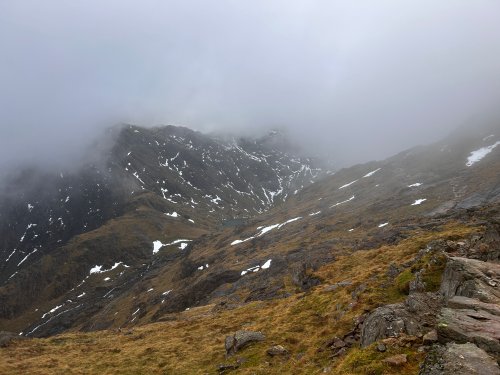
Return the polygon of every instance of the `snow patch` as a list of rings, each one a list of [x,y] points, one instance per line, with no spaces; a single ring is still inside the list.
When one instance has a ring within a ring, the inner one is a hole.
[[[266,233],[274,229],[279,229],[284,226],[288,224],[296,221],[302,219],[302,217],[295,217],[297,218],[290,219],[283,223],[275,224],[265,227],[260,227],[258,228],[262,228],[259,233],[254,236],[241,240],[236,240],[231,243],[231,247],[232,246],[245,242],[249,241],[255,238],[260,237]]]
[[[46,318],[44,317],[46,316],[52,313],[53,313],[62,307],[63,307],[63,305],[59,305],[55,307],[46,313],[42,315],[42,319]]]
[[[256,273],[262,269],[266,269],[270,268],[272,260],[273,259],[269,259],[261,266],[259,265],[252,267],[241,272],[241,276],[243,276],[250,272]]]
[[[377,226],[380,228],[387,226],[389,223],[387,222],[385,223],[383,223]]]
[[[153,242],[153,254],[156,254],[161,248],[161,247],[165,246],[162,242],[157,240]]]
[[[266,261],[261,267],[263,269],[268,269],[270,267],[272,260],[273,259],[270,259]]]
[[[375,170],[370,172],[363,176],[363,178],[371,177],[372,176],[376,173],[382,169],[380,168],[379,168]]]
[[[338,188],[340,189],[338,190],[343,189],[350,186],[358,181],[359,180],[355,180],[351,182],[344,185]]]
[[[414,206],[419,205],[426,201],[428,199],[423,198],[425,199],[418,199],[411,205]]]
[[[487,136],[482,139],[484,142],[496,136],[493,134],[488,136]]]
[[[90,270],[89,274],[100,273],[108,272],[113,270],[119,266],[120,265],[121,265],[126,268],[130,268],[122,262],[117,262],[109,269],[103,269],[103,266],[101,265],[97,265],[90,269]]]
[[[38,249],[35,248],[32,252],[27,255],[19,262],[17,266],[20,266],[28,257],[36,252],[37,252]]]
[[[493,151],[493,149],[500,145],[500,141],[497,141],[495,144],[485,147],[479,149],[472,152],[471,153],[466,164],[467,168],[473,165],[481,160],[491,152]]]
[[[338,206],[349,202],[355,199],[355,198],[354,194],[353,196],[346,200],[341,202],[339,202],[329,207],[332,208],[336,207]]]
[[[419,183],[415,183],[407,186],[410,188],[414,187],[418,187],[422,185],[422,183],[418,182]]]

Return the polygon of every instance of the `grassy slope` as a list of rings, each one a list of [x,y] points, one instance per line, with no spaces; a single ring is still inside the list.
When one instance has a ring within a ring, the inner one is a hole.
[[[416,373],[423,356],[413,348],[390,346],[386,353],[379,353],[372,347],[364,349],[352,348],[347,355],[335,360],[330,359],[331,351],[320,349],[326,341],[335,336],[341,336],[351,330],[356,317],[382,304],[402,301],[405,297],[398,279],[393,285],[387,285],[386,270],[391,263],[401,264],[413,258],[417,252],[431,240],[442,238],[458,239],[480,229],[453,222],[442,227],[427,231],[421,230],[411,232],[409,237],[396,245],[349,253],[338,257],[336,261],[321,268],[315,273],[324,283],[307,293],[295,293],[285,299],[249,303],[234,309],[215,312],[212,305],[196,308],[173,316],[174,320],[136,327],[132,332],[104,331],[92,333],[69,333],[49,338],[20,341],[0,350],[0,373],[60,374],[64,373],[139,374],[206,374],[216,373],[217,364],[226,363],[224,356],[224,337],[239,329],[260,330],[266,335],[266,341],[248,347],[226,362],[231,363],[238,358],[245,358],[244,362],[235,374],[317,374],[327,367],[334,373],[349,374],[369,374]],[[399,353],[408,353],[409,363],[403,368],[392,368],[382,363],[381,359]],[[272,344],[282,344],[292,353],[288,360],[268,357],[265,352]],[[353,285],[331,292],[324,291],[324,286],[345,280],[351,280]],[[366,289],[354,300],[350,294],[361,284],[366,284]],[[289,280],[284,281],[294,291]]]

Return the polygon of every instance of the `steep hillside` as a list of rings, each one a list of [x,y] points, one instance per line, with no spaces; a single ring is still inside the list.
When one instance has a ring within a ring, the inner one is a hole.
[[[24,317],[14,326],[19,327],[43,317],[53,300],[66,300],[67,295],[78,285],[96,277],[98,270],[112,269],[125,274],[125,285],[131,285],[154,264],[160,262],[157,252],[160,247],[181,250],[198,237],[223,225],[233,225],[243,219],[264,211],[314,181],[321,171],[311,161],[291,154],[277,131],[259,139],[220,139],[182,128],[170,126],[148,129],[131,126],[122,126],[110,130],[109,144],[103,153],[89,158],[94,161],[74,170],[51,174],[38,170],[23,170],[8,183],[0,205],[0,323],[12,327],[12,320]],[[81,320],[96,311],[94,304],[89,312],[79,313]],[[108,293],[105,287],[96,292],[99,298]],[[57,331],[64,329],[65,325],[58,325]],[[73,297],[76,308],[78,299]]]
[[[31,372],[37,367],[40,374],[62,371],[84,352],[91,353],[92,361],[80,360],[74,372],[133,373],[160,373],[199,374],[235,371],[239,373],[286,373],[292,366],[296,373],[378,374],[417,373],[434,340],[423,338],[436,328],[444,345],[451,342],[438,328],[439,313],[444,306],[443,292],[452,281],[443,275],[451,256],[475,259],[492,270],[488,281],[496,288],[495,264],[500,258],[500,129],[494,127],[471,134],[459,132],[436,144],[414,148],[388,159],[343,169],[298,191],[289,183],[284,203],[252,199],[254,211],[270,209],[258,215],[243,216],[217,227],[209,214],[233,212],[229,199],[218,209],[196,195],[180,194],[187,204],[172,203],[178,193],[164,196],[163,185],[155,191],[152,165],[141,170],[135,192],[122,204],[123,212],[92,231],[78,235],[15,276],[0,288],[0,300],[3,311],[2,328],[30,337],[45,336],[67,330],[74,332],[47,339],[15,342],[0,352],[4,359],[4,372],[18,367]],[[187,178],[188,172],[178,173],[184,163],[170,169],[195,186],[188,194],[201,194],[202,186]],[[253,337],[254,342],[247,347],[237,345],[242,337]],[[478,344],[486,357],[499,354]],[[246,177],[250,190],[257,191],[257,183]],[[126,136],[141,136],[138,129],[130,128]],[[127,176],[127,158],[119,171]],[[122,156],[132,156],[134,151],[123,148]],[[108,331],[96,333],[77,333],[104,329]],[[455,336],[451,341],[462,344]]]

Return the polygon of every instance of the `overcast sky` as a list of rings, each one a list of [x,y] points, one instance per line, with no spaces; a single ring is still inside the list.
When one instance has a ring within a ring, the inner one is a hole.
[[[0,0],[0,165],[20,160],[51,162],[71,159],[100,130],[119,121],[148,125],[177,124],[203,131],[225,130],[254,133],[270,127],[283,127],[314,150],[332,156],[344,164],[388,156],[407,147],[436,140],[457,126],[495,111],[500,97],[500,2],[496,0],[342,0],[255,0],[251,1],[219,0],[80,0]]]

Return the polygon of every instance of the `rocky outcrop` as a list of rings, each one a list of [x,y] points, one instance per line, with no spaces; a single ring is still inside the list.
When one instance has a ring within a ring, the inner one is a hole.
[[[500,374],[500,369],[495,361],[500,358],[500,295],[499,287],[500,283],[500,264],[459,257],[450,257],[443,275],[440,291],[446,302],[446,306],[442,308],[438,316],[437,333],[437,340],[443,345],[435,345],[428,354],[421,372],[422,375],[453,374]]]
[[[441,343],[454,342],[463,343],[470,342],[500,358],[500,308],[498,304],[500,300],[500,264],[464,258],[454,257],[449,259],[444,273],[440,291],[448,299],[446,308],[442,309],[438,319],[438,338]]]
[[[405,334],[413,336],[422,335],[428,331],[435,323],[435,313],[440,305],[440,299],[435,295],[431,293],[414,293],[409,296],[404,303],[388,305],[380,307],[373,311],[365,320],[361,333],[361,346],[365,347],[381,339],[389,337],[396,337],[402,334]]]
[[[445,346],[435,346],[432,351],[428,354],[419,375],[500,375],[500,369],[496,361],[483,350],[472,343],[461,344],[449,343]]]
[[[443,308],[440,313],[438,327],[438,337],[440,342],[444,343],[451,342],[464,343],[471,342],[490,353],[500,356],[500,316],[490,314],[489,312],[483,310],[465,309],[457,309]]]
[[[478,299],[483,302],[496,303],[500,303],[500,264],[459,257],[451,257],[448,261],[443,277],[440,291],[445,298],[451,298],[455,295]]]
[[[225,349],[227,355],[232,355],[252,343],[266,340],[265,337],[261,332],[247,331],[242,330],[237,332],[232,336],[227,336],[225,340]]]

